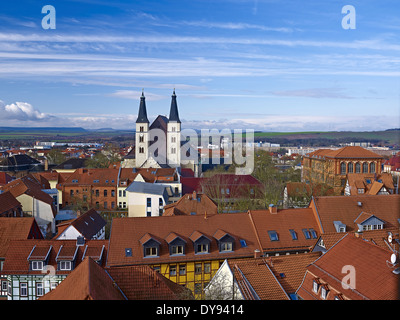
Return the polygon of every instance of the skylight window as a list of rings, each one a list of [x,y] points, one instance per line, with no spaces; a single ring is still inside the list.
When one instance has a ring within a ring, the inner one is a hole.
[[[132,257],[132,249],[130,248],[125,248],[125,256],[128,257]]]
[[[292,229],[289,230],[292,237],[292,240],[298,240],[297,233]]]
[[[243,239],[240,240],[241,247],[247,247],[247,244],[245,240]]]
[[[271,241],[279,241],[279,239],[278,235],[276,231],[268,231],[268,234]]]
[[[306,239],[311,239],[311,234],[308,229],[304,229],[302,230],[304,235]]]

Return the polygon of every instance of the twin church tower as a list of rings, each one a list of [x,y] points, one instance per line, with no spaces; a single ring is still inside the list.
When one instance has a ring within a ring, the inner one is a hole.
[[[180,144],[181,123],[179,116],[175,91],[174,90],[172,95],[169,118],[159,115],[150,126],[150,124],[148,119],[145,98],[143,90],[140,99],[138,116],[136,122],[136,136],[135,140],[136,144],[135,149],[136,167],[154,167],[154,158],[155,154],[150,154],[150,146],[154,137],[152,137],[150,133],[152,129],[161,129],[165,135],[165,145],[162,151],[165,152],[166,159],[165,163],[157,163],[161,167],[169,166],[172,167],[176,167],[180,165]]]

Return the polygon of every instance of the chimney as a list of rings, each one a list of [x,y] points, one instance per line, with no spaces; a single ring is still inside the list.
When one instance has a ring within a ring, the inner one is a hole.
[[[261,257],[261,253],[259,249],[255,249],[254,252],[254,259],[260,258]]]
[[[269,212],[272,214],[276,214],[277,212],[277,207],[274,206],[274,204],[270,204],[269,207]]]
[[[204,219],[206,220],[207,218],[207,211],[205,211]]]
[[[81,211],[78,209],[76,213],[77,213],[77,217],[81,216]]]
[[[44,171],[48,171],[48,161],[46,158],[44,161]]]

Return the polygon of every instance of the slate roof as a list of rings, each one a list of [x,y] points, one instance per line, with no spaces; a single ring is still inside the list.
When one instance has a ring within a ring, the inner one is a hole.
[[[144,92],[142,92],[142,94],[140,98],[140,102],[138,116],[136,122],[137,123],[149,123],[149,121],[147,117],[147,113],[145,99]]]
[[[59,230],[57,237],[60,237],[63,231],[70,226],[72,226],[84,236],[84,238],[90,240],[106,225],[106,221],[99,215],[95,209],[90,209],[90,210],[79,216],[75,219],[64,223],[60,223],[57,227],[61,228],[62,231]]]
[[[172,95],[170,111],[169,118],[169,122],[174,122],[181,123],[179,116],[177,104],[175,90],[174,90]]]

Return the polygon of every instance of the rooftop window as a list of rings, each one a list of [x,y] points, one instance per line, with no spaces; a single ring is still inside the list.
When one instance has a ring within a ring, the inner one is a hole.
[[[268,234],[271,241],[279,241],[279,239],[278,235],[276,231],[272,230],[273,231],[268,231]]]
[[[247,244],[245,240],[243,239],[240,240],[241,247],[247,247]]]
[[[297,233],[292,229],[289,230],[292,237],[292,240],[298,240]]]

